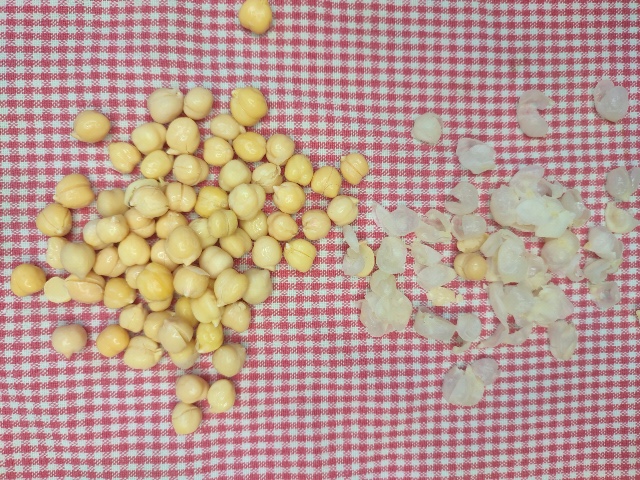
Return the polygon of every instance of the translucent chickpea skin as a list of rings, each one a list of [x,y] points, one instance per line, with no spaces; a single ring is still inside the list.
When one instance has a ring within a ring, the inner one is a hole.
[[[86,345],[87,341],[87,334],[85,329],[81,325],[75,324],[71,324],[58,327],[53,331],[51,339],[52,346],[55,351],[63,355],[68,359],[71,359],[72,354],[80,352]]]
[[[272,10],[267,0],[246,0],[242,5],[238,13],[238,18],[241,25],[243,27],[258,35],[264,34],[270,28],[272,20]]]
[[[15,295],[21,297],[29,296],[42,290],[46,282],[46,276],[44,271],[40,268],[31,264],[20,264],[12,272],[10,282],[10,288]]]
[[[70,209],[77,209],[85,207],[92,203],[95,198],[95,195],[91,188],[90,182],[84,175],[78,174],[71,174],[62,178],[55,187],[55,193],[53,197],[54,201],[59,203],[63,206]]]
[[[106,137],[110,130],[111,125],[109,119],[103,114],[94,110],[86,110],[79,113],[76,117],[73,124],[73,129],[71,136],[77,140],[89,143],[96,143],[101,141]]]

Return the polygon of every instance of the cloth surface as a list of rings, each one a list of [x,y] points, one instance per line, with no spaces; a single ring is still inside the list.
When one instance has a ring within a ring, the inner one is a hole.
[[[343,191],[360,199],[361,213],[354,225],[359,237],[377,248],[383,235],[370,217],[368,205],[374,200],[389,208],[404,203],[422,213],[442,206],[448,190],[463,178],[478,186],[485,218],[490,191],[509,179],[520,165],[544,164],[548,176],[581,191],[593,215],[587,226],[576,231],[583,245],[589,225],[604,224],[605,174],[616,166],[638,166],[639,126],[638,2],[369,1],[273,2],[274,25],[260,38],[240,28],[237,19],[238,1],[200,2],[76,1],[72,2],[7,1],[0,12],[3,47],[0,52],[1,230],[0,427],[0,478],[250,478],[261,479],[314,478],[617,479],[638,477],[638,305],[638,230],[621,237],[626,248],[621,270],[611,278],[619,282],[623,301],[606,312],[598,311],[588,296],[588,285],[554,278],[574,303],[579,345],[572,360],[560,363],[551,356],[541,327],[525,345],[453,355],[447,346],[421,339],[411,330],[371,339],[359,322],[356,301],[363,298],[368,282],[338,273],[345,248],[338,228],[317,244],[318,258],[309,274],[295,273],[283,263],[274,275],[274,296],[253,310],[253,324],[246,334],[225,333],[228,341],[241,341],[249,351],[246,366],[235,380],[238,404],[224,416],[205,413],[201,428],[191,436],[175,436],[170,420],[176,378],[182,373],[166,357],[151,371],[131,371],[118,358],[100,357],[93,342],[101,329],[117,320],[117,313],[100,306],[48,303],[41,294],[19,300],[9,289],[9,274],[18,263],[33,262],[58,275],[44,261],[46,238],[35,229],[34,217],[52,198],[55,183],[66,173],[86,173],[96,190],[125,186],[140,174],[123,175],[111,169],[106,151],[109,139],[126,141],[133,127],[149,119],[145,99],[154,88],[206,86],[215,94],[214,114],[226,111],[232,88],[252,84],[266,93],[270,114],[252,130],[267,136],[278,131],[294,137],[298,151],[309,155],[315,166],[337,165],[341,155],[358,150],[371,160],[371,172],[358,187],[343,185]],[[498,360],[503,373],[475,408],[459,408],[442,401],[442,376],[454,363],[464,363],[488,355]],[[557,103],[545,113],[552,132],[539,141],[524,137],[517,126],[514,107],[521,92],[539,88]],[[630,114],[616,125],[601,120],[594,111],[592,89],[603,76],[630,90]],[[455,155],[456,142],[465,135],[491,143],[498,153],[496,170],[477,176],[461,169]],[[454,319],[458,312],[478,312],[487,337],[498,324],[481,285],[457,280],[449,285],[465,297],[464,304],[434,310]],[[112,121],[111,137],[95,146],[78,142],[68,136],[76,113],[88,107],[103,111]],[[57,325],[82,322],[90,336],[88,347],[68,361],[51,349],[50,334]],[[415,116],[429,111],[441,114],[445,128],[441,141],[434,147],[416,143],[409,134]],[[426,294],[416,285],[411,260],[397,282],[416,307],[427,304]],[[81,225],[97,215],[95,205],[75,212],[71,239],[80,239]],[[215,381],[210,355],[203,355],[193,371]],[[325,208],[328,201],[310,193],[308,207]],[[456,245],[436,246],[451,263]],[[542,242],[528,235],[526,244],[535,251]],[[638,196],[625,206],[637,214]],[[206,138],[209,119],[199,123]]]

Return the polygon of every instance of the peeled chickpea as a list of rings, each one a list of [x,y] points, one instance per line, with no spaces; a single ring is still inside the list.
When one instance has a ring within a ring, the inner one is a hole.
[[[198,267],[192,266],[181,266],[174,273],[173,283],[176,293],[188,298],[197,298],[204,294],[209,284],[209,274],[204,270]]]
[[[336,225],[341,226],[347,225],[351,223],[357,218],[358,212],[358,200],[354,197],[343,195],[339,195],[332,199],[327,208],[327,214],[329,217]]]
[[[194,186],[200,183],[206,179],[209,173],[209,166],[205,161],[192,155],[186,154],[182,154],[175,158],[173,166],[173,174],[176,180],[186,185]]]
[[[239,373],[243,366],[246,359],[246,350],[242,345],[234,343],[230,343],[222,346],[213,353],[212,363],[214,368],[222,375],[228,377],[232,377]]]
[[[210,412],[215,413],[222,413],[228,411],[234,406],[236,398],[236,393],[235,388],[232,382],[226,379],[220,379],[213,383],[208,390],[207,399],[210,405]]]
[[[177,398],[182,402],[189,404],[192,404],[207,398],[207,394],[209,389],[209,383],[201,377],[193,374],[187,374],[179,377],[176,382],[175,389]]]
[[[165,186],[165,195],[167,198],[170,210],[177,212],[189,212],[193,210],[197,200],[197,195],[194,188],[188,185],[185,185],[179,182],[171,182]],[[158,227],[156,223],[156,232]]]
[[[238,301],[226,306],[223,311],[221,325],[227,328],[230,328],[236,332],[241,333],[245,331],[249,328],[251,316],[251,311],[249,305],[243,301]]]
[[[366,277],[370,275],[375,265],[375,255],[373,251],[369,245],[364,241],[359,241],[359,250],[360,254],[364,257],[365,261],[364,267],[362,269],[357,275],[359,277]]]
[[[200,217],[207,218],[216,210],[227,209],[229,205],[228,202],[228,194],[221,188],[217,186],[205,186],[200,188],[195,205],[194,210]]]
[[[160,217],[156,220],[156,233],[159,239],[166,239],[172,231],[179,226],[185,226],[189,223],[187,218],[183,214],[176,211],[169,210],[167,213]]]
[[[70,275],[64,280],[71,299],[79,303],[88,304],[94,304],[103,300],[105,285],[105,281],[103,277],[98,275],[93,272],[89,272],[85,278],[81,279],[75,275]]]
[[[44,285],[44,295],[47,299],[49,301],[53,303],[60,304],[68,302],[71,300],[71,297],[66,286],[64,279],[59,277],[53,277],[48,279]]]
[[[184,112],[186,116],[194,120],[200,120],[208,116],[212,109],[214,98],[212,93],[208,90],[202,87],[195,87],[188,92],[184,98]]]
[[[222,317],[222,311],[218,305],[218,302],[212,288],[208,288],[204,294],[196,299],[191,299],[191,304],[192,312],[199,322],[204,323],[211,323],[216,326],[219,325]]]
[[[259,35],[263,34],[270,28],[272,20],[272,12],[268,0],[246,0],[242,5],[238,13],[238,17],[241,25],[245,28]]]
[[[328,198],[333,198],[337,196],[340,190],[342,179],[339,171],[335,168],[331,166],[323,166],[314,172],[311,182],[311,189],[315,192],[323,195]]]
[[[140,171],[144,177],[151,179],[157,179],[162,178],[172,172],[174,157],[162,150],[156,150],[145,156],[140,165]]]
[[[125,279],[130,287],[137,290],[137,279],[139,275],[144,269],[146,265],[133,265],[135,266],[130,266],[126,268],[125,273]]]
[[[150,258],[150,247],[146,240],[134,233],[130,233],[118,244],[118,255],[122,263],[127,266],[138,265],[144,265],[148,263]]]
[[[142,331],[148,312],[142,303],[125,306],[120,313],[119,318],[119,325],[123,328],[134,333],[138,333]]]
[[[172,272],[179,266],[177,264],[170,260],[166,252],[166,239],[158,239],[151,248],[150,258],[151,262],[156,263],[162,265]]]
[[[63,246],[60,255],[60,259],[65,270],[70,273],[76,275],[79,279],[84,279],[93,268],[95,263],[96,255],[94,249],[90,246],[83,242],[77,243],[69,242]]]
[[[158,338],[163,348],[168,352],[173,353],[177,353],[184,349],[194,336],[194,328],[185,320],[177,316],[173,316],[165,320],[158,332]]]
[[[237,136],[233,141],[233,149],[238,157],[248,163],[256,162],[262,160],[266,153],[266,141],[264,137],[254,132],[245,132]]]
[[[112,309],[119,309],[134,302],[136,297],[136,293],[126,282],[125,278],[110,278],[106,283],[104,290],[103,302],[106,307]]]
[[[296,154],[289,158],[285,166],[284,175],[287,180],[288,181],[296,183],[302,186],[306,186],[311,183],[314,173],[310,159],[306,156],[302,154]]]
[[[268,113],[268,106],[264,95],[257,89],[253,87],[245,87],[232,90],[231,94],[230,107],[231,114],[238,123],[245,126],[253,126]]]
[[[246,131],[245,127],[240,124],[235,118],[228,114],[219,114],[211,119],[210,126],[211,133],[216,136],[229,141],[235,139],[239,134],[247,132]]]
[[[298,184],[291,182],[285,182],[278,186],[274,187],[273,201],[277,208],[284,213],[291,214],[297,213],[304,205],[306,198],[304,191]]]
[[[254,217],[248,220],[240,220],[239,225],[249,236],[253,241],[260,237],[264,236],[268,234],[268,230],[267,217],[263,211],[259,211]]]
[[[174,311],[176,315],[186,320],[189,324],[195,328],[199,323],[193,314],[191,307],[191,302],[190,298],[186,297],[180,297],[176,302],[174,306]]]
[[[110,246],[98,252],[95,256],[95,261],[93,267],[95,273],[102,276],[113,277],[117,277],[123,274],[127,268],[120,260],[115,246]]]
[[[167,133],[167,129],[162,124],[154,122],[150,122],[141,125],[132,131],[131,135],[131,139],[136,148],[143,154],[146,155],[156,150],[162,150],[163,146],[164,146]]]
[[[120,214],[124,214],[128,209],[124,202],[124,191],[121,189],[112,189],[110,190],[103,190],[98,194],[96,204],[99,215],[103,217],[107,217]]]
[[[479,251],[482,246],[486,240],[489,236],[489,233],[485,233],[480,236],[463,240],[459,240],[456,245],[457,249],[461,252],[466,253],[471,253]]]
[[[109,119],[103,114],[94,110],[86,110],[79,113],[74,120],[73,129],[71,136],[78,140],[89,143],[96,143],[101,141],[106,137],[110,130],[111,125]]]
[[[98,336],[96,340],[96,346],[98,351],[104,356],[109,358],[115,356],[126,349],[130,342],[129,333],[122,327],[116,324],[113,324],[106,327]]]
[[[200,132],[198,126],[191,118],[185,117],[178,117],[169,124],[166,134],[166,141],[168,147],[167,153],[174,155],[191,154],[196,151],[200,143]]]
[[[317,254],[316,248],[309,241],[302,239],[294,239],[286,244],[284,250],[284,255],[285,259],[290,266],[301,273],[305,273],[309,271]]]
[[[46,262],[53,268],[58,269],[62,269],[64,268],[61,262],[60,256],[62,248],[69,241],[62,237],[49,237],[47,243],[46,258]]]
[[[166,240],[166,251],[169,257],[174,263],[188,265],[196,261],[202,252],[202,248],[199,237],[192,229],[187,226],[179,226],[171,232]]]
[[[229,194],[229,208],[235,213],[238,220],[249,220],[257,215],[264,205],[265,198],[264,193],[264,189],[261,193],[258,189],[263,189],[259,185],[240,184],[233,189]]]
[[[295,220],[288,214],[281,212],[274,212],[268,216],[267,221],[269,235],[279,241],[288,241],[297,235],[299,228]]]
[[[156,223],[154,219],[143,216],[136,208],[131,208],[124,213],[124,216],[130,229],[130,232],[135,234],[142,238],[148,238],[155,234],[156,228]],[[86,239],[84,241],[88,243]]]
[[[21,297],[29,296],[42,290],[46,282],[46,277],[45,273],[41,268],[31,264],[20,264],[11,272],[10,287],[14,295]]]
[[[175,353],[169,353],[169,356],[173,362],[177,367],[185,370],[193,367],[199,358],[199,354],[195,347],[196,343],[194,338],[187,345],[184,349],[179,352]]]
[[[280,261],[282,257],[282,249],[279,242],[270,236],[264,236],[257,239],[254,243],[252,251],[252,259],[254,264],[259,267],[272,271],[274,271],[276,266]]]
[[[209,353],[215,351],[223,344],[224,336],[223,327],[221,323],[215,325],[212,323],[201,323],[197,326],[196,333],[196,350],[200,353]]]
[[[210,234],[219,239],[233,234],[237,230],[238,224],[238,220],[236,214],[230,210],[217,210],[212,212],[208,219],[208,229]]]
[[[174,408],[171,416],[172,424],[177,435],[185,435],[193,433],[198,429],[202,420],[202,413],[201,409],[195,406],[181,402],[179,402]]]
[[[224,306],[235,302],[241,299],[247,290],[248,284],[248,280],[243,274],[238,272],[232,268],[228,268],[220,273],[215,280],[214,285],[214,293],[218,301],[218,306]]]
[[[220,247],[235,258],[239,258],[252,250],[252,241],[248,234],[241,229],[239,227],[233,234],[220,238],[219,243]]]
[[[228,253],[219,247],[215,246],[211,246],[204,249],[200,257],[199,262],[200,267],[208,273],[211,278],[216,278],[220,272],[233,266],[233,257]]]
[[[99,238],[102,242],[108,244],[121,242],[129,234],[130,230],[129,226],[125,217],[121,214],[108,217],[99,220],[96,226],[96,232]]]
[[[331,228],[331,220],[325,211],[314,209],[305,212],[302,216],[302,222],[303,232],[306,238],[313,241],[325,238],[328,234]]]
[[[266,154],[268,161],[276,165],[281,166],[285,164],[292,156],[295,150],[295,143],[289,136],[282,134],[273,134],[266,143]]]
[[[125,142],[111,142],[108,148],[109,158],[114,168],[118,171],[126,174],[131,173],[140,162],[142,157],[140,152],[135,146]]]
[[[153,262],[146,265],[144,269],[138,275],[136,284],[141,295],[147,302],[161,301],[172,298],[174,293],[173,282],[173,277],[170,270],[164,266]]]
[[[125,202],[128,206],[136,208],[141,215],[147,218],[156,218],[164,214],[169,208],[167,199],[159,184],[156,180],[148,179],[142,179],[134,182],[128,186],[125,192]]]
[[[148,302],[147,307],[148,305],[149,310],[153,312],[157,312],[166,311],[170,306],[173,300],[173,296],[168,298],[164,300]]]
[[[129,367],[133,369],[138,369],[142,370],[151,368],[157,364],[162,357],[163,351],[156,342],[142,335],[131,338],[123,356],[123,362]]]
[[[454,260],[454,268],[456,271],[462,278],[475,281],[484,279],[487,272],[487,263],[484,257],[477,253],[460,253]]]
[[[249,282],[246,292],[243,296],[243,300],[250,305],[255,305],[263,302],[272,294],[273,289],[270,271],[256,268],[251,268],[243,273]]]
[[[42,210],[38,214],[36,218],[36,226],[40,232],[49,237],[62,237],[70,232],[72,225],[72,219],[69,209],[57,203],[53,203],[48,205]]]
[[[70,360],[72,354],[79,352],[84,348],[87,342],[87,334],[85,329],[81,325],[75,324],[71,324],[58,327],[53,331],[51,339],[52,346],[56,352],[60,353]]]
[[[59,203],[63,206],[70,209],[77,209],[85,207],[92,203],[95,198],[95,195],[91,188],[90,182],[84,175],[78,174],[71,174],[62,178],[55,187],[55,193],[53,200]]]
[[[101,219],[97,218],[87,222],[84,226],[82,233],[84,242],[89,245],[95,250],[101,250],[111,245],[104,242],[98,237],[97,231],[97,227],[98,223]]]
[[[344,179],[352,185],[358,185],[364,176],[366,176],[369,172],[369,165],[364,155],[357,153],[350,153],[340,158],[340,171]]]
[[[252,183],[259,185],[264,189],[266,193],[273,193],[273,187],[276,186],[281,185],[283,181],[283,177],[281,174],[281,168],[273,163],[265,163],[253,169],[252,178]]]
[[[205,140],[203,147],[203,160],[210,165],[215,166],[222,166],[229,162],[234,157],[234,151],[232,146],[229,141],[222,138],[214,136]]]
[[[155,122],[162,124],[169,123],[182,114],[184,98],[183,94],[178,89],[160,88],[153,91],[147,98],[147,107],[150,115]]]
[[[160,329],[164,323],[164,321],[172,317],[173,313],[169,311],[158,311],[149,313],[146,318],[143,325],[143,331],[144,335],[156,342],[159,342],[158,333]]]
[[[217,244],[218,238],[210,234],[208,227],[208,222],[206,218],[196,218],[189,223],[189,227],[195,232],[199,239],[201,245],[203,249],[207,247]]]
[[[245,162],[235,159],[233,159],[223,166],[219,172],[218,179],[219,186],[224,190],[229,192],[238,185],[251,182],[251,171]]]

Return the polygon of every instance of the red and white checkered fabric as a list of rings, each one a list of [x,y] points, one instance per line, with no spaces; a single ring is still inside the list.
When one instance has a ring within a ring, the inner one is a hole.
[[[56,274],[44,261],[46,239],[35,229],[34,216],[51,198],[56,180],[74,171],[88,175],[97,190],[125,186],[140,174],[122,175],[110,168],[104,142],[89,146],[68,136],[76,112],[91,107],[106,113],[113,122],[111,140],[125,140],[136,125],[149,120],[144,99],[155,87],[204,85],[214,91],[216,114],[227,109],[231,89],[244,85],[257,85],[267,96],[271,110],[256,130],[266,136],[278,131],[292,135],[316,166],[333,164],[348,151],[361,151],[371,160],[371,172],[360,186],[343,188],[360,199],[363,213],[372,199],[390,208],[402,201],[422,212],[442,205],[446,191],[463,178],[478,186],[484,206],[491,192],[523,164],[544,164],[550,177],[581,190],[594,215],[588,225],[603,224],[605,173],[618,165],[637,166],[639,152],[638,1],[401,1],[345,0],[273,3],[275,25],[259,38],[240,28],[236,16],[240,1],[6,1],[0,11],[3,46],[0,50],[1,232],[0,261],[3,277],[0,305],[0,478],[162,478],[341,479],[345,478],[584,479],[638,478],[639,327],[635,317],[639,283],[638,230],[622,237],[626,255],[617,279],[624,299],[610,311],[598,312],[589,298],[587,284],[557,280],[574,304],[580,344],[572,361],[559,362],[550,355],[542,329],[525,345],[453,356],[446,346],[426,341],[409,330],[379,339],[370,338],[359,323],[355,301],[363,297],[367,282],[338,274],[344,247],[338,230],[317,244],[319,254],[313,271],[303,276],[282,264],[275,275],[275,295],[254,311],[252,329],[241,335],[227,332],[227,339],[247,345],[248,362],[235,381],[239,398],[232,412],[222,415],[205,414],[201,428],[191,436],[175,436],[170,422],[175,380],[182,373],[166,358],[151,371],[131,371],[117,358],[103,359],[93,346],[96,334],[118,316],[102,306],[54,305],[40,295],[20,300],[9,292],[9,273],[18,263],[33,262]],[[456,361],[467,362],[487,354],[497,359],[504,373],[475,408],[457,408],[442,401],[441,377]],[[526,139],[517,128],[514,105],[523,90],[539,88],[557,103],[546,113],[552,132],[543,140]],[[615,126],[597,117],[590,92],[605,75],[630,90],[630,114]],[[497,169],[475,177],[461,170],[454,153],[457,140],[466,135],[491,143],[498,152]],[[67,361],[52,350],[49,337],[56,325],[80,321],[91,335],[87,349]],[[434,310],[447,316],[470,310],[481,314],[486,337],[497,324],[481,286],[459,281],[451,283],[466,299],[462,305]],[[436,147],[417,144],[409,134],[414,117],[427,111],[441,114],[446,128]],[[383,235],[364,212],[355,224],[358,235],[377,247]],[[417,307],[427,303],[409,267],[398,283]],[[93,206],[74,213],[73,238],[78,239],[81,225],[97,214]],[[210,380],[218,378],[206,355],[194,370]],[[326,207],[327,201],[311,193],[311,206]],[[439,247],[451,262],[454,245]],[[627,207],[637,214],[639,195]],[[586,227],[576,231],[584,244]]]

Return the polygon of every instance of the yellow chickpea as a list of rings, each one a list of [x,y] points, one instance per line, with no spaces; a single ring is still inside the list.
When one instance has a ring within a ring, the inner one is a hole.
[[[11,272],[10,287],[14,295],[21,297],[29,296],[42,290],[46,282],[46,276],[44,271],[40,268],[31,264],[20,264]]]
[[[458,274],[460,276],[465,279],[476,281],[484,279],[488,269],[486,259],[478,253],[462,253],[457,255],[454,261],[454,268]]]
[[[77,243],[73,242],[69,242],[63,246],[60,255],[61,262],[65,270],[83,280],[94,267],[96,257],[95,250],[90,246],[83,242]]]
[[[282,134],[275,134],[270,137],[266,144],[266,152],[267,160],[275,165],[282,166],[286,164],[289,159],[293,156],[295,149],[295,143],[289,136]]]
[[[250,324],[251,312],[249,305],[243,301],[238,301],[226,306],[223,311],[221,325],[227,328],[230,328],[236,332],[241,333],[248,330]]]
[[[98,252],[95,257],[95,262],[93,266],[94,272],[99,275],[109,277],[117,277],[126,272],[127,267],[120,260],[115,246],[110,246]]]
[[[350,224],[357,218],[358,212],[358,200],[354,197],[343,195],[339,195],[332,199],[327,208],[327,214],[332,221],[338,226],[342,226]]]
[[[197,195],[195,189],[191,186],[183,184],[179,182],[172,182],[167,184],[164,192],[167,199],[170,210],[177,212],[182,212],[186,213],[192,211],[197,201]],[[156,223],[156,232],[158,229],[158,220]]]
[[[154,121],[160,124],[166,124],[170,122],[181,115],[183,108],[184,96],[178,89],[160,88],[152,92],[147,99],[147,107],[150,115]]]
[[[102,141],[109,133],[111,125],[109,119],[103,114],[94,110],[86,110],[79,113],[74,120],[73,129],[71,136],[78,140],[89,143],[96,143]]]
[[[126,268],[125,273],[125,279],[130,287],[134,289],[138,289],[137,283],[137,279],[139,275],[144,269],[146,265],[133,265],[135,266],[130,266]]]
[[[209,285],[209,274],[201,268],[193,266],[180,266],[174,273],[173,283],[175,291],[178,294],[188,298],[197,298],[204,294]]]
[[[306,200],[306,196],[302,187],[295,183],[291,182],[284,182],[279,186],[274,186],[273,202],[280,211],[287,214],[295,214],[302,208]]]
[[[75,275],[69,275],[64,281],[71,299],[79,303],[88,304],[94,304],[102,301],[104,295],[105,281],[103,277],[98,275],[93,272],[89,272],[85,278],[81,279]]]
[[[150,247],[146,240],[134,233],[129,233],[118,245],[118,255],[122,263],[127,266],[140,265],[144,265],[148,263],[150,258]]]
[[[211,246],[204,249],[200,257],[199,262],[200,267],[208,273],[210,277],[215,279],[221,272],[233,266],[233,257],[221,248],[217,246]]]
[[[131,136],[131,140],[140,153],[146,155],[156,150],[162,150],[166,140],[167,129],[162,124],[154,122],[150,122],[141,125],[132,131]]]
[[[193,186],[198,184],[205,180],[209,173],[209,166],[205,161],[192,155],[186,154],[182,154],[175,158],[173,166],[173,175],[177,181],[187,185]]]
[[[194,120],[200,120],[208,116],[212,108],[214,100],[213,94],[208,90],[202,87],[195,87],[188,92],[184,98],[184,106],[183,110],[186,116]]]
[[[201,377],[193,374],[186,374],[188,375],[183,375],[176,380],[176,397],[181,401],[188,404],[192,404],[207,398],[207,394],[209,389],[209,383]]]
[[[103,299],[104,304],[107,308],[114,309],[119,309],[134,302],[136,297],[136,292],[126,282],[125,278],[110,278],[106,283],[104,290]]]
[[[174,364],[179,368],[185,370],[192,368],[195,364],[199,358],[199,354],[195,348],[196,344],[195,339],[192,339],[187,345],[184,349],[179,352],[175,353],[169,353],[169,356]]]
[[[349,183],[353,185],[357,185],[361,182],[362,178],[369,173],[369,164],[366,158],[361,153],[350,153],[340,158],[340,171],[344,179]]]
[[[252,257],[253,263],[257,266],[268,270],[273,271],[282,258],[282,249],[279,242],[270,236],[264,236],[257,239],[254,243],[252,251]]]
[[[285,166],[284,175],[287,181],[293,182],[303,186],[307,186],[311,183],[314,173],[310,159],[306,156],[302,154],[297,154],[290,157]]]
[[[241,25],[252,32],[259,35],[264,34],[270,28],[272,20],[272,10],[267,0],[246,0],[242,5],[238,13],[238,18]]]
[[[200,131],[195,121],[187,117],[178,117],[169,124],[166,134],[166,141],[168,147],[167,153],[172,155],[191,154],[196,151],[200,143]]]
[[[120,214],[124,214],[128,209],[127,205],[124,202],[124,190],[120,189],[113,189],[109,190],[103,190],[98,194],[96,204],[99,215],[103,217],[107,217]]]
[[[331,220],[327,213],[322,210],[317,209],[313,209],[305,212],[302,216],[302,226],[304,235],[308,240],[315,241],[326,237],[331,229]]]
[[[48,204],[43,210],[41,210],[36,217],[36,226],[40,232],[49,237],[61,237],[68,234],[72,227],[72,219],[69,209],[57,203]]]
[[[169,311],[155,311],[157,312],[152,312],[147,315],[143,325],[143,332],[145,336],[156,342],[159,342],[158,333],[160,329],[164,323],[164,321],[172,317],[173,313]]]
[[[180,317],[189,322],[192,327],[196,328],[199,323],[197,319],[194,315],[191,306],[191,302],[190,298],[186,297],[180,297],[176,302],[174,308],[175,314]]]
[[[193,230],[187,226],[179,226],[171,232],[166,240],[166,251],[169,257],[174,263],[188,265],[196,261],[202,252],[202,248],[199,238]]]
[[[197,326],[196,333],[196,350],[200,353],[210,353],[221,347],[224,341],[224,333],[222,324],[215,325],[212,323],[201,323]]]
[[[331,166],[323,166],[314,172],[311,182],[311,189],[315,192],[320,194],[328,198],[333,198],[337,196],[340,190],[342,179],[339,171],[335,168]]]
[[[226,209],[229,207],[228,198],[228,193],[218,186],[205,186],[200,188],[195,205],[195,211],[200,217],[207,218],[216,210]]]
[[[148,263],[145,267],[138,275],[136,284],[141,295],[147,302],[162,301],[172,298],[174,293],[173,278],[171,271],[162,265],[155,263]]]
[[[166,252],[166,239],[158,239],[151,248],[150,258],[151,262],[159,264],[165,267],[172,272],[177,269],[178,265],[172,261],[168,256]]]
[[[230,268],[221,272],[214,281],[214,293],[218,301],[218,306],[221,307],[240,300],[246,292],[248,285],[248,280],[243,274],[238,272],[232,268]]]
[[[146,155],[140,164],[140,171],[143,176],[150,179],[157,179],[162,178],[171,173],[173,166],[174,156],[167,153],[162,150],[156,150]]]
[[[253,87],[245,87],[232,90],[231,94],[230,107],[231,114],[238,123],[244,126],[253,126],[268,113],[268,106],[264,95],[257,89]]]
[[[222,138],[214,136],[209,138],[204,142],[203,155],[203,160],[210,165],[222,167],[231,160],[233,159],[234,153],[233,148],[229,141]]]
[[[130,228],[130,232],[135,234],[142,238],[148,238],[155,234],[156,228],[156,223],[154,219],[143,216],[136,208],[130,208],[123,214]],[[89,243],[86,239],[85,242]]]
[[[99,352],[104,356],[110,358],[117,355],[126,349],[130,341],[129,332],[117,324],[112,324],[103,329],[96,339],[96,346]]]
[[[194,328],[185,320],[177,316],[173,316],[164,321],[158,332],[158,337],[163,348],[170,353],[177,353],[184,349],[194,336]]]
[[[214,368],[222,375],[228,377],[232,377],[239,373],[243,366],[246,360],[246,349],[240,344],[229,343],[222,346],[213,353],[212,363]]]
[[[254,132],[246,132],[237,136],[233,141],[233,149],[238,157],[248,163],[257,162],[262,160],[266,153],[266,141],[264,137]]]
[[[96,233],[101,241],[106,244],[117,243],[123,240],[130,232],[130,228],[124,215],[116,215],[104,218],[99,220],[96,226]]]
[[[265,163],[253,169],[252,176],[252,183],[259,185],[263,188],[266,193],[273,193],[273,187],[283,184],[283,178],[280,167],[272,163]]]
[[[131,173],[140,162],[142,157],[140,151],[135,146],[125,142],[111,142],[108,148],[109,158],[115,170],[126,174]]]
[[[249,236],[253,241],[260,237],[264,236],[268,234],[268,230],[267,217],[263,211],[259,211],[254,217],[248,220],[239,220],[239,227],[243,229]]]
[[[73,353],[77,353],[83,349],[87,342],[87,334],[85,329],[80,325],[74,324],[57,327],[54,331],[51,338],[52,348],[63,355],[69,360]]]
[[[179,226],[185,226],[189,223],[187,218],[181,213],[174,211],[170,210],[162,216],[157,219],[156,224],[156,233],[159,239],[166,239],[172,231]]]
[[[246,163],[240,160],[235,159],[230,161],[225,165],[221,169],[218,176],[218,182],[220,187],[225,191],[229,192],[238,185],[244,183],[250,183],[252,173]]]
[[[238,228],[233,234],[220,238],[219,243],[220,247],[228,253],[234,258],[239,258],[252,250],[252,241],[248,234],[242,229]]]
[[[209,403],[211,413],[223,413],[230,410],[234,406],[236,398],[236,393],[235,388],[232,382],[226,379],[220,379],[212,384],[207,393],[207,399]]]
[[[249,220],[257,215],[264,205],[265,199],[265,192],[259,185],[247,184],[240,184],[233,189],[229,194],[228,198],[229,204],[229,208],[235,213],[238,220]]]
[[[299,229],[298,225],[291,215],[281,212],[274,212],[267,217],[268,234],[272,237],[279,241],[288,241],[295,237],[298,233]]]
[[[189,223],[189,227],[195,232],[199,239],[201,245],[203,249],[207,247],[217,244],[218,238],[212,235],[209,231],[207,218],[196,218]]]
[[[96,250],[101,250],[111,245],[103,242],[99,237],[97,233],[97,227],[98,223],[101,219],[97,218],[87,222],[84,226],[82,233],[84,242],[89,245]]]
[[[78,174],[70,174],[61,179],[56,186],[53,200],[59,203],[63,206],[70,209],[77,209],[85,207],[92,203],[95,198],[95,194],[93,192],[89,181],[84,175]]]
[[[163,355],[163,351],[156,342],[143,335],[139,335],[134,337],[130,340],[123,357],[123,362],[130,368],[143,370],[151,368],[157,364]]]
[[[304,239],[295,239],[285,244],[284,253],[283,251],[285,259],[290,266],[301,273],[305,273],[310,270],[317,253],[316,248],[308,241]]]
[[[211,119],[210,126],[210,130],[213,135],[228,141],[235,139],[239,134],[247,132],[246,131],[245,127],[239,123],[231,114],[219,114]]]
[[[148,218],[156,218],[164,214],[169,208],[167,199],[159,184],[156,180],[148,179],[141,179],[130,184],[125,191],[125,202],[128,206],[136,208],[141,215]]]
[[[220,209],[222,210],[216,210],[212,212],[208,219],[208,229],[210,234],[219,239],[234,234],[238,227],[238,220],[236,214],[230,210]]]
[[[215,326],[219,325],[222,317],[222,311],[219,305],[212,288],[210,287],[203,295],[195,299],[191,299],[191,304],[192,312],[199,322],[204,323],[211,323]]]
[[[243,298],[246,303],[252,305],[256,305],[262,303],[272,294],[273,288],[270,271],[257,268],[251,268],[244,272],[245,277],[248,279],[248,286]]]
[[[53,268],[58,269],[62,269],[64,268],[61,261],[60,256],[62,248],[69,242],[63,237],[49,237],[47,243],[47,248],[45,257],[48,264]]]
[[[138,333],[142,331],[148,312],[143,304],[126,305],[121,311],[119,317],[119,325],[123,328],[134,333]]]
[[[194,405],[187,404],[183,402],[179,402],[172,411],[171,418],[172,424],[177,435],[187,435],[195,432],[198,428],[202,420],[202,412],[200,408]]]

